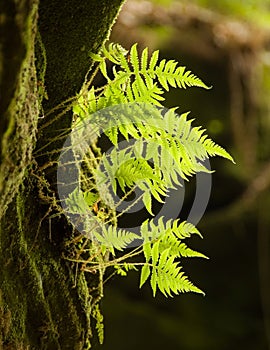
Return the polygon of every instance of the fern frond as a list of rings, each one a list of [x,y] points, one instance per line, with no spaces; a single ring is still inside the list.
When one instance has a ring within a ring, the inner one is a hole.
[[[108,46],[108,50],[105,45],[103,45],[101,51],[100,55],[101,55],[110,61],[118,65],[122,63],[123,57],[125,57],[127,55],[128,51],[121,46],[120,44],[116,43],[110,43]]]
[[[130,63],[131,63],[134,74],[138,74],[139,70],[140,70],[138,54],[137,47],[137,43],[133,45],[132,46],[130,50]]]
[[[141,72],[145,72],[147,70],[148,60],[148,49],[147,47],[142,51],[141,60]]]
[[[183,88],[194,86],[200,87],[208,89],[208,87],[196,76],[189,71],[185,71],[185,67],[179,66],[177,62],[173,60],[166,61],[164,58],[158,65],[159,50],[154,51],[149,60],[147,47],[144,49],[140,57],[138,53],[137,44],[135,44],[131,47],[129,56],[127,56],[127,51],[119,45],[111,43],[108,48],[103,47],[100,54],[92,56],[100,63],[100,68],[103,75],[110,84],[104,88],[104,96],[106,96],[106,106],[110,106],[118,103],[139,102],[149,102],[161,106],[160,102],[165,99],[161,96],[165,90],[168,91],[170,86],[174,88],[178,87]],[[104,60],[105,58],[119,66],[119,70],[113,69],[114,79],[109,79]],[[162,88],[157,87],[158,82]]]
[[[169,86],[183,88],[194,86],[201,87],[206,89],[210,88],[205,84],[204,84],[202,80],[195,75],[190,72],[192,71],[185,71],[185,67],[177,65],[179,64],[173,60],[167,61],[163,59],[155,68],[154,72],[163,88],[167,91],[169,90]]]
[[[112,225],[103,225],[102,228],[102,233],[95,232],[93,233],[96,238],[101,245],[105,247],[114,255],[114,249],[116,249],[122,251],[129,244],[136,239],[140,237],[139,236],[132,232],[120,229]]]
[[[140,289],[150,276],[150,282],[154,297],[156,294],[157,288],[166,296],[172,296],[172,293],[177,294],[187,292],[194,292],[199,293],[204,295],[204,293],[189,280],[184,274],[181,270],[179,263],[174,261],[174,257],[172,256],[168,257],[168,251],[164,251],[160,257],[159,263],[151,269],[149,264],[144,265],[141,271],[140,284]]]
[[[219,145],[218,145],[213,141],[211,139],[207,139],[203,141],[203,145],[205,148],[208,154],[211,156],[217,155],[230,160],[234,163],[235,163],[234,159],[232,157],[224,148]]]
[[[111,43],[107,47],[103,46],[99,54],[91,54],[91,58],[97,62],[97,67],[108,82],[102,87],[97,89],[93,87],[79,96],[77,102],[73,107],[75,118],[74,127],[84,131],[79,133],[77,138],[73,137],[73,152],[81,136],[86,138],[85,145],[97,150],[96,141],[103,131],[115,147],[111,151],[95,158],[95,163],[91,169],[91,181],[87,179],[82,187],[83,191],[78,187],[70,194],[65,203],[70,213],[82,215],[84,219],[84,231],[89,233],[89,237],[98,244],[103,259],[107,251],[115,255],[115,250],[122,250],[135,240],[142,239],[142,244],[138,251],[143,253],[145,260],[141,270],[140,287],[149,279],[154,296],[159,289],[165,296],[186,292],[204,293],[183,274],[179,259],[186,257],[194,257],[207,258],[204,254],[191,249],[182,241],[194,234],[201,236],[196,227],[190,223],[177,220],[165,220],[162,216],[157,222],[153,219],[144,221],[141,227],[141,236],[127,230],[117,228],[117,208],[123,199],[115,202],[114,198],[118,187],[125,193],[138,187],[142,192],[141,198],[147,211],[152,215],[152,202],[153,198],[162,203],[170,188],[174,188],[199,171],[210,172],[203,164],[204,159],[217,155],[234,161],[230,154],[210,139],[202,128],[192,126],[193,119],[188,119],[188,113],[177,115],[175,108],[164,112],[161,103],[164,99],[163,94],[171,88],[186,88],[194,86],[210,89],[201,79],[174,60],[159,60],[159,50],[155,51],[150,55],[146,47],[140,55],[136,43],[131,47],[129,52],[119,45]],[[117,273],[123,275],[141,263],[134,264],[120,263],[117,258],[114,265]],[[93,312],[97,320],[99,336],[103,341],[102,316],[98,308]],[[128,141],[132,140],[125,149],[118,148],[118,140],[124,137]],[[112,74],[107,74],[107,60],[113,63]],[[84,126],[91,123],[91,128],[85,131]],[[95,142],[88,134],[95,135]]]
[[[193,250],[188,247],[180,240],[190,237],[191,233],[201,235],[194,225],[185,222],[179,223],[179,220],[168,220],[165,224],[162,216],[155,225],[154,220],[146,220],[141,227],[141,234],[144,241],[143,248],[143,252],[146,262],[141,271],[140,288],[147,280],[150,276],[150,283],[155,296],[157,288],[165,295],[177,294],[181,292],[194,291],[202,293],[199,289],[192,284],[183,274],[180,270],[179,262],[175,261],[177,258],[184,257],[193,257],[208,258],[203,254]]]
[[[188,247],[187,246],[185,243],[181,243],[178,248],[179,255],[183,257],[194,257],[207,258],[207,259],[209,258],[205,255],[192,249]]]
[[[174,220],[170,219],[164,223],[164,218],[163,216],[158,219],[157,225],[154,221],[154,219],[149,220],[145,220],[142,224],[140,233],[144,241],[147,242],[159,239],[162,235],[175,236],[180,240],[182,240],[191,237],[191,235],[195,234],[202,238],[202,236],[197,228],[192,224],[185,221],[182,222],[178,219]]]
[[[152,72],[152,75],[155,70],[156,65],[158,61],[159,55],[159,50],[155,50],[157,51],[154,51],[150,59],[149,68],[150,75]]]
[[[114,265],[114,269],[115,268],[117,274],[123,276],[127,276],[127,272],[131,270],[136,270],[136,271],[138,270],[135,264],[131,263],[123,262],[125,263],[119,264]]]
[[[165,234],[160,240],[160,252],[167,251],[173,256],[178,257],[194,257],[207,258],[205,255],[199,252],[195,251],[188,247],[187,246],[186,244],[181,242],[181,240],[180,240],[170,232],[170,233]]]
[[[84,193],[80,190],[81,189],[77,186],[69,195],[65,202],[66,205],[68,209],[68,212],[72,214],[80,214],[85,215],[89,213],[90,211],[87,201],[88,200],[84,197]]]
[[[142,181],[146,179],[150,179],[151,180],[160,182],[162,180],[158,176],[154,174],[153,170],[146,160],[142,158],[136,159],[131,157],[130,159],[122,163],[116,172],[115,176],[119,184],[119,185],[123,192],[126,191],[125,187],[132,188],[137,181]]]

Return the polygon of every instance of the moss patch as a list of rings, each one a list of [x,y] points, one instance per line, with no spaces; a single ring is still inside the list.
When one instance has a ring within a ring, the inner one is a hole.
[[[18,191],[18,189],[23,180],[25,170],[31,162],[32,158],[32,152],[35,146],[39,109],[37,97],[37,88],[35,62],[34,50],[37,20],[38,2],[33,0],[24,24],[21,30],[22,39],[26,53],[21,65],[17,83],[13,99],[11,100],[7,109],[4,115],[7,122],[7,127],[4,133],[1,143],[0,185],[0,209],[0,219],[4,214],[8,206]],[[20,18],[26,15],[21,13],[19,8],[17,15]]]
[[[23,0],[17,8],[19,18],[22,23],[19,32],[22,42],[24,56],[20,62],[13,97],[9,102],[5,114],[6,126],[2,134],[0,174],[0,266],[0,288],[2,295],[0,299],[0,347],[4,349],[22,350],[59,349],[75,350],[90,349],[91,328],[90,315],[93,300],[83,273],[76,275],[74,267],[62,259],[63,241],[69,230],[64,220],[54,220],[50,230],[47,215],[51,203],[44,202],[40,195],[41,179],[53,187],[52,180],[54,175],[42,174],[33,157],[33,149],[36,156],[41,148],[46,151],[39,164],[50,161],[50,152],[60,150],[62,141],[59,137],[60,130],[69,127],[72,118],[68,114],[58,120],[45,130],[39,120],[41,101],[40,78],[47,88],[49,100],[44,102],[45,112],[68,97],[76,94],[79,90],[89,67],[88,50],[96,51],[107,37],[109,29],[123,1],[97,0],[87,2],[74,0],[66,1],[54,0],[49,4],[42,0],[38,10],[38,0]],[[38,14],[40,19],[40,31],[43,44],[35,51]],[[55,114],[44,120],[44,122],[55,118]],[[56,137],[57,142],[51,143],[51,137]],[[40,140],[37,147],[35,139]],[[48,68],[45,73],[46,59]],[[47,149],[42,148],[50,143]]]

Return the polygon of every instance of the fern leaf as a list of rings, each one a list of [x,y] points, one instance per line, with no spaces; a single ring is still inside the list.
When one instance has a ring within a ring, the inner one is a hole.
[[[111,225],[107,225],[109,226],[103,226],[102,229],[102,234],[97,233],[99,232],[94,232],[94,234],[96,238],[99,242],[102,245],[107,247],[114,256],[114,248],[121,251],[122,250],[135,239],[139,238],[135,233],[120,229],[118,229]]]
[[[159,247],[160,241],[156,241],[153,245],[152,247],[151,254],[152,261],[153,265],[156,265],[158,261],[159,255]]]
[[[179,220],[177,220],[173,222],[172,221],[168,221],[168,225],[170,228],[171,226],[174,233],[179,239],[183,239],[188,238],[193,234],[197,234],[198,235],[202,238],[202,236],[197,228],[192,224],[185,221],[181,222],[179,226],[178,224]]]
[[[206,89],[210,89],[210,87],[206,86],[203,82],[203,81],[190,71],[185,71],[187,72],[181,71],[182,74],[179,75],[178,79],[176,79],[176,82],[179,88],[183,87],[182,88],[186,89],[186,87],[197,86],[197,87],[201,87]]]
[[[205,294],[202,290],[197,287],[191,282],[188,279],[184,274],[185,273],[181,272],[178,277],[177,286],[178,291],[182,293],[185,292],[193,292],[205,295]]]
[[[203,81],[195,75],[190,72],[192,71],[185,71],[185,67],[177,67],[177,63],[173,60],[167,61],[163,59],[155,69],[155,73],[160,83],[167,92],[169,90],[169,86],[183,88],[194,86],[201,87],[207,89],[211,88],[202,82]]]
[[[98,62],[102,62],[104,60],[103,57],[100,56],[102,55],[90,52],[89,55],[92,60]]]
[[[137,43],[133,45],[132,46],[130,52],[130,62],[132,66],[133,70],[135,74],[138,74],[139,70],[140,70],[138,54],[137,47]]]
[[[96,193],[91,192],[87,191],[83,193],[84,200],[89,207],[92,207],[94,204],[98,199],[99,195]]]
[[[103,76],[106,78],[107,82],[110,82],[111,81],[109,77],[108,76],[107,72],[107,68],[105,60],[103,60],[100,65],[100,70]]]
[[[152,272],[150,280],[151,287],[153,292],[153,296],[157,295],[156,294],[157,286],[157,272],[155,267],[154,269],[153,267]]]
[[[87,97],[88,110],[86,111],[90,114],[96,112],[97,108],[97,97],[95,95],[95,90],[93,86],[89,91]]]
[[[171,252],[170,246],[169,248],[168,248],[164,250],[163,251],[160,255],[159,265],[162,266],[164,266],[168,259]]]
[[[135,265],[136,264],[128,263],[124,262],[124,263],[120,265],[118,264],[113,267],[116,269],[116,273],[119,275],[123,276],[127,276],[127,272],[131,270],[136,270],[137,272],[137,269]]]
[[[131,47],[129,56],[127,56],[128,51],[118,44],[110,43],[106,49],[104,45],[98,54],[91,54],[91,58],[98,63],[98,68],[107,81],[105,87],[96,89],[92,87],[87,93],[80,96],[72,111],[79,117],[77,123],[86,123],[88,115],[96,137],[99,135],[98,129],[106,130],[106,134],[115,147],[109,154],[96,158],[100,165],[90,171],[94,178],[89,189],[85,185],[83,193],[78,186],[69,196],[66,201],[69,211],[85,216],[85,226],[99,244],[103,258],[108,251],[115,255],[115,250],[124,250],[132,241],[142,238],[142,250],[145,260],[140,277],[140,289],[149,278],[154,297],[158,289],[166,296],[187,292],[203,293],[182,272],[179,257],[207,257],[203,254],[191,249],[182,241],[194,234],[201,236],[196,227],[189,223],[176,220],[164,220],[163,216],[157,221],[145,220],[141,226],[141,237],[132,232],[117,228],[117,224],[105,225],[111,218],[108,212],[115,215],[117,206],[109,190],[111,187],[115,195],[118,185],[123,192],[136,186],[143,192],[142,200],[148,212],[152,215],[152,197],[161,203],[168,190],[199,171],[211,172],[203,166],[203,160],[216,155],[226,158],[234,162],[228,152],[208,138],[201,127],[192,127],[192,119],[188,119],[188,113],[177,115],[174,108],[163,114],[164,109],[157,108],[164,99],[163,93],[171,88],[185,88],[195,86],[209,89],[201,79],[174,60],[159,60],[159,50],[155,51],[149,56],[146,47],[139,56],[136,43]],[[91,209],[98,199],[106,207],[103,219],[92,215]],[[135,264],[120,263],[116,260],[115,268],[118,274],[125,275],[129,269],[135,268]],[[135,139],[124,151],[117,147],[120,136],[128,140]],[[103,342],[102,327],[102,316],[97,308],[95,313],[99,329],[99,337]],[[99,110],[113,106],[117,107],[114,111],[98,114]],[[114,64],[111,76],[107,71],[107,59]],[[95,226],[91,225],[95,220]]]
[[[127,56],[128,51],[121,46],[120,44],[114,43],[110,43],[108,47],[108,49],[106,49],[105,45],[103,45],[101,52],[104,56],[106,58],[112,62],[116,64],[121,64],[122,61],[126,54]]]
[[[183,257],[199,257],[208,259],[208,257],[201,253],[193,250],[188,247],[187,246],[186,244],[182,243],[179,246],[179,254]]]
[[[234,163],[235,163],[234,159],[231,156],[225,149],[220,146],[216,144],[211,140],[210,139],[206,139],[203,143],[204,146],[207,152],[210,156],[217,155],[230,160]]]
[[[144,49],[141,56],[141,72],[144,73],[146,72],[148,63],[148,49],[147,47],[145,48]]]
[[[150,59],[149,67],[149,71],[152,72],[154,72],[156,65],[158,61],[159,55],[159,50],[155,50],[157,51],[154,51]]]
[[[145,244],[144,242],[143,247],[143,251],[145,258],[146,262],[148,262],[150,260],[151,256],[151,243],[146,241],[146,238],[144,237]]]
[[[68,212],[74,214],[80,214],[85,215],[89,213],[90,211],[89,207],[84,197],[84,193],[81,191],[79,187],[76,187],[73,192],[71,192],[65,202]]]
[[[144,284],[150,275],[150,268],[148,264],[144,264],[146,265],[143,265],[142,270],[141,268],[140,283],[139,288],[141,288]]]
[[[152,215],[154,215],[152,211],[152,199],[151,194],[149,190],[146,190],[143,195],[143,201],[144,205],[148,212]]]

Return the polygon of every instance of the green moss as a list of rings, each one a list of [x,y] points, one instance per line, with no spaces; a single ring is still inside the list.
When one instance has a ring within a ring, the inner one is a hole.
[[[91,328],[90,317],[93,298],[90,294],[84,274],[80,272],[77,277],[74,267],[62,258],[63,240],[69,229],[64,220],[53,219],[50,234],[48,216],[51,204],[44,202],[40,195],[43,173],[34,165],[33,152],[38,134],[40,140],[35,152],[36,156],[40,148],[51,141],[51,137],[70,124],[71,119],[68,115],[60,119],[49,128],[42,131],[38,127],[38,118],[41,106],[42,93],[39,88],[38,80],[44,81],[48,94],[49,100],[44,102],[44,106],[47,110],[79,91],[90,64],[87,51],[96,51],[107,37],[109,29],[123,0],[112,2],[108,0],[86,2],[73,0],[64,2],[57,0],[48,3],[41,1],[39,14],[41,34],[43,45],[40,40],[36,41],[37,29],[38,0],[31,0],[22,33],[25,55],[22,61],[15,91],[6,113],[8,123],[2,141],[2,153],[0,173],[0,189],[2,193],[0,200],[1,213],[0,224],[0,289],[3,295],[0,301],[0,315],[10,320],[4,324],[0,323],[0,347],[4,348],[37,350],[90,349]],[[48,152],[61,147],[61,141],[52,144],[50,149],[45,149],[44,163],[50,159]],[[52,182],[53,175],[46,175],[46,184]],[[47,186],[43,192],[51,191]],[[34,51],[38,41],[39,49]],[[47,58],[47,68],[45,72]]]
[[[48,100],[44,100],[43,103],[45,113],[72,96],[79,92],[91,64],[89,52],[97,52],[108,36],[112,25],[121,5],[124,0],[94,0],[90,1],[78,0],[70,0],[66,1],[58,0],[54,0],[49,3],[45,1],[41,1],[40,7],[39,28],[42,40],[46,51],[47,63],[45,79],[45,86],[48,96]],[[65,113],[64,115],[44,129],[45,137],[43,133],[38,141],[38,149],[42,148],[43,152],[45,146],[46,156],[37,158],[40,164],[44,164],[50,158],[54,159],[58,156],[57,152],[49,157],[49,152],[57,150],[60,150],[64,140],[56,137],[59,130],[67,129],[71,126],[72,113]],[[57,113],[52,113],[42,120],[41,123],[49,124],[51,120],[55,119]],[[54,138],[53,142],[48,143],[49,140]]]
[[[7,126],[2,139],[0,173],[0,208],[1,206],[0,219],[5,212],[8,206],[18,191],[18,189],[23,180],[25,170],[31,162],[32,158],[32,152],[35,145],[39,107],[37,101],[36,75],[34,51],[34,45],[36,29],[37,13],[38,8],[37,1],[33,0],[31,10],[28,15],[23,33],[23,41],[26,51],[25,58],[23,59],[18,77],[17,87],[15,91],[14,96],[9,105],[5,114],[7,121]]]

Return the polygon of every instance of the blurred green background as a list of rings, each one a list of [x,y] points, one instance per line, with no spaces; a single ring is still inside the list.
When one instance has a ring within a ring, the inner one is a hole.
[[[174,1],[162,0],[143,1],[127,0],[112,33],[111,40],[120,43],[127,48],[137,41],[140,50],[147,46],[152,50],[159,49],[161,57],[177,60],[213,87],[208,91],[196,88],[185,90],[172,90],[166,97],[165,107],[179,106],[179,113],[190,110],[195,125],[202,125],[216,142],[224,146],[234,157],[236,165],[222,159],[211,159],[211,167],[216,170],[212,178],[212,192],[208,207],[198,226],[205,240],[193,239],[189,241],[191,247],[206,254],[211,259],[206,261],[188,259],[183,262],[186,271],[191,280],[206,292],[206,296],[187,294],[166,299],[162,294],[152,298],[149,286],[138,289],[139,274],[131,272],[128,277],[114,277],[105,285],[105,297],[101,304],[105,320],[105,344],[95,348],[105,350],[166,349],[189,350],[270,350],[270,131],[270,1],[264,0],[251,1],[229,0]],[[194,179],[186,185],[184,206],[179,218],[185,219],[194,200],[195,184]]]

